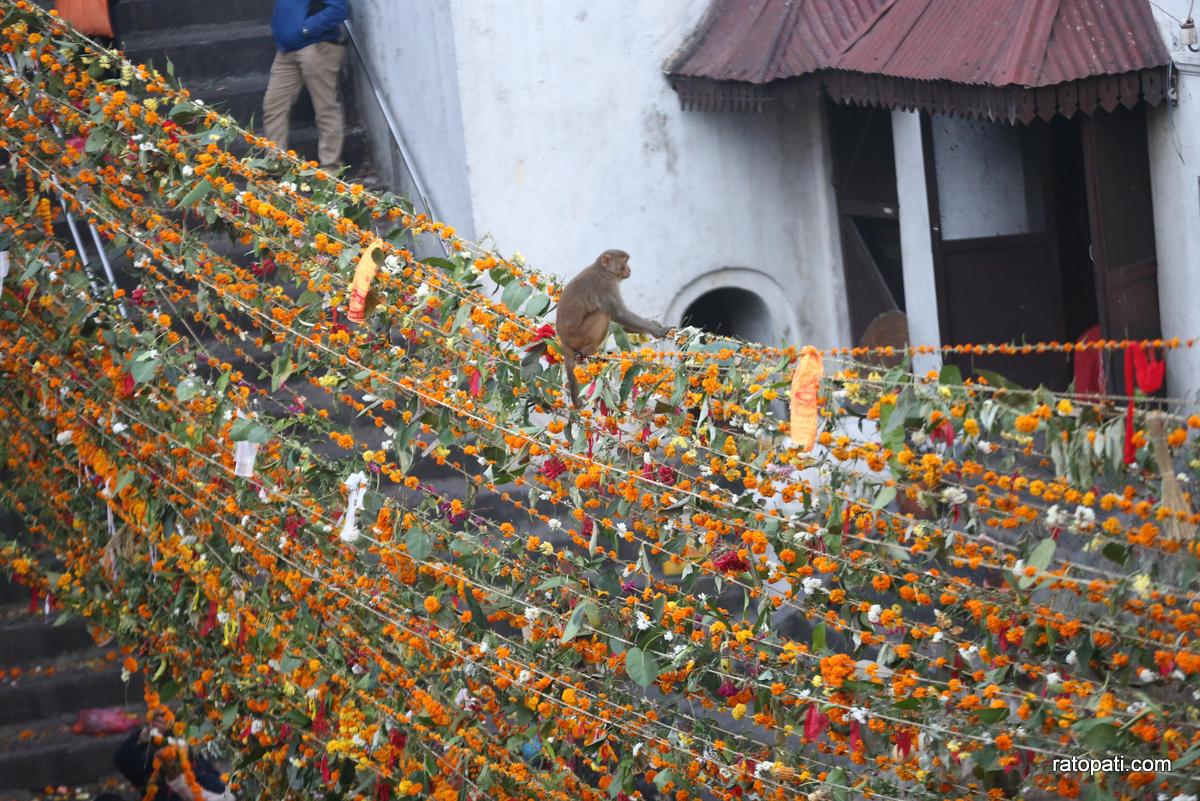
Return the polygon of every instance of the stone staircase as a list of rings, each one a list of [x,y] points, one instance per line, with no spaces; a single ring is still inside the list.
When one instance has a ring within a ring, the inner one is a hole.
[[[98,648],[82,622],[73,619],[56,626],[57,612],[46,615],[41,607],[30,612],[30,591],[0,577],[0,800],[19,801],[49,786],[91,784],[114,775],[113,754],[124,735],[98,736],[76,733],[71,728],[83,708],[120,706],[137,715],[143,711],[141,685],[136,676],[126,685],[121,679],[121,667],[116,648]]]
[[[243,125],[251,125],[261,134],[262,101],[276,49],[269,25],[274,0],[121,0],[116,7],[116,23],[126,55],[135,63],[150,63],[165,73],[169,60],[175,75],[194,96],[230,114]],[[346,136],[342,159],[356,171],[367,162],[366,136],[358,123],[349,71],[354,55],[348,47],[342,82],[346,122]],[[293,109],[289,146],[307,159],[316,159],[317,136],[312,105],[305,90]]]

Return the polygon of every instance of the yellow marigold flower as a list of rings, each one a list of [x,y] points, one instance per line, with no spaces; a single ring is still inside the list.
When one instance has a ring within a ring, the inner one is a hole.
[[[736,720],[740,720],[745,716],[747,709],[746,705],[743,703],[738,703],[733,709],[731,715]]]

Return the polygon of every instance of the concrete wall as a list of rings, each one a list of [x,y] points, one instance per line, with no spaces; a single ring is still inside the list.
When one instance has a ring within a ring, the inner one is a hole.
[[[519,252],[538,269],[570,277],[609,246],[630,251],[633,276],[624,287],[630,307],[673,324],[686,306],[678,299],[733,284],[746,275],[761,276],[775,337],[828,347],[848,341],[847,313],[821,105],[815,96],[793,111],[778,109],[763,115],[683,112],[662,71],[664,62],[687,38],[708,5],[708,0],[490,0],[417,1],[385,26],[387,0],[356,0],[355,14],[376,24],[375,66],[385,77],[395,113],[404,123],[446,217],[462,231],[489,238],[503,253]]]
[[[351,22],[384,98],[395,118],[439,217],[468,237],[474,236],[466,161],[462,106],[459,101],[457,61],[450,6],[441,0],[351,0]],[[387,129],[371,92],[359,71],[357,82],[358,109],[367,131],[377,172],[386,179],[392,180]],[[411,186],[403,181],[398,188],[411,196]]]
[[[1159,0],[1155,13],[1178,72],[1179,101],[1177,106],[1163,104],[1148,110],[1148,134],[1155,221],[1161,318],[1164,337],[1200,338],[1200,53],[1193,53],[1177,44],[1179,26],[1175,19],[1186,18],[1190,0]],[[1172,396],[1200,396],[1200,348],[1193,347],[1168,353],[1168,390]]]

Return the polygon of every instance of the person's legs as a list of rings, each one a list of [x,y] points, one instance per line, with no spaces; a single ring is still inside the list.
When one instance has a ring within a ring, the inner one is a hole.
[[[305,84],[312,98],[319,137],[318,146],[318,160],[324,166],[335,166],[340,160],[344,136],[344,114],[340,95],[339,80],[345,46],[329,42],[321,42],[302,49],[300,62]]]
[[[287,53],[279,51],[273,62],[263,102],[263,129],[265,137],[273,141],[282,149],[286,151],[288,147],[289,116],[292,107],[303,85],[304,78],[298,53]]]

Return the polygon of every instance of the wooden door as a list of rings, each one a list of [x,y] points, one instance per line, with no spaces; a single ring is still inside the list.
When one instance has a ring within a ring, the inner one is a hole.
[[[1120,106],[1112,113],[1097,112],[1085,119],[1082,130],[1097,300],[1103,337],[1117,339],[1152,339],[1161,336],[1153,210],[1144,106],[1130,110]],[[1119,354],[1114,354],[1107,371],[1113,392],[1124,393],[1123,370]]]
[[[1010,159],[1005,163],[1013,178],[1007,187],[986,180],[1002,152],[995,150],[976,157],[967,143],[943,131],[943,141],[935,146],[932,120],[925,114],[923,131],[940,329],[943,344],[1016,344],[1061,340],[1066,336],[1051,175],[1049,130],[1043,124],[1014,128],[997,123],[954,122],[964,133],[1003,139]],[[970,375],[989,370],[1023,386],[1064,389],[1070,380],[1070,364],[1062,355],[1048,354],[1016,357],[984,354],[947,358]],[[991,221],[976,213],[975,227],[985,231],[989,225],[1000,233],[970,235],[970,224],[952,225],[956,213],[961,217],[964,196],[997,218]],[[1024,196],[1012,189],[1017,183],[1024,188]]]

